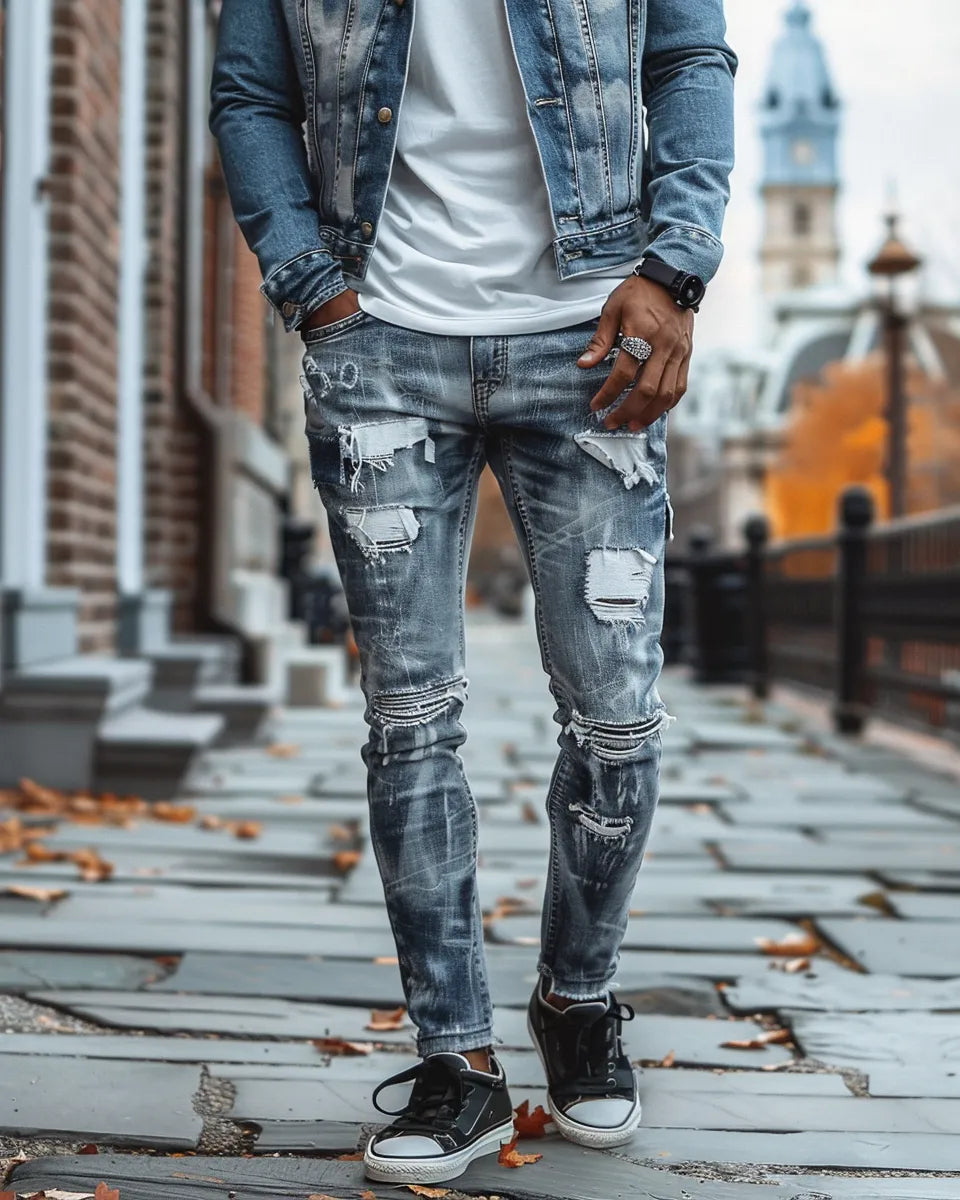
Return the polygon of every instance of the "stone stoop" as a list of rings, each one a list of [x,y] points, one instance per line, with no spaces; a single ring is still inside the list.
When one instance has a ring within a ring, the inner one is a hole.
[[[149,800],[168,799],[175,796],[198,755],[216,742],[225,724],[224,716],[218,715],[166,713],[136,706],[104,722],[97,733],[92,784],[95,791],[124,795],[135,794]]]
[[[33,778],[46,786],[70,790],[88,789],[91,785],[97,735],[102,723],[140,703],[149,691],[152,669],[148,662],[93,656],[78,656],[24,668],[6,676],[0,694],[0,786],[15,786],[22,777]]]
[[[308,645],[289,650],[284,657],[286,681],[286,704],[291,707],[316,707],[320,706],[341,707],[349,703],[357,691],[349,681],[347,652],[341,645]]]
[[[275,708],[282,702],[281,688],[273,685],[210,684],[197,688],[193,695],[193,712],[219,715],[223,717],[224,723],[216,744],[221,746],[260,742],[264,724]]]

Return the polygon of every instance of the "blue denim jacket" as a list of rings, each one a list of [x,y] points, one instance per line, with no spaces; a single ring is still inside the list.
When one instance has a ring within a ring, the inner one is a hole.
[[[637,260],[647,253],[710,280],[722,259],[721,231],[733,160],[733,79],[738,61],[726,42],[723,0],[504,0],[514,49],[552,209],[556,263],[560,279]],[[312,311],[346,287],[343,271],[362,280],[372,251],[388,183],[405,83],[415,0],[224,0],[213,72],[211,119],[236,217],[262,268],[264,293],[292,330]]]

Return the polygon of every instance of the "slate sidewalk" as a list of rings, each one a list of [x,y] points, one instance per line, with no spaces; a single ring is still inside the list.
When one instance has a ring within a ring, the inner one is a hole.
[[[0,1189],[91,1194],[102,1179],[128,1200],[229,1200],[410,1195],[409,1189],[366,1183],[354,1155],[379,1119],[369,1100],[375,1082],[412,1061],[412,1028],[370,1032],[370,1012],[403,1003],[366,823],[360,702],[340,710],[290,710],[278,716],[269,744],[209,753],[174,809],[134,814],[0,810],[0,946],[0,1158],[23,1156]],[[488,1158],[473,1165],[450,1195],[605,1200],[959,1200],[960,1182],[960,786],[889,751],[847,746],[802,728],[781,708],[758,712],[736,688],[704,692],[668,671],[661,690],[677,721],[665,735],[663,796],[622,956],[618,991],[639,1013],[624,1029],[631,1056],[643,1066],[645,1124],[628,1146],[606,1153],[575,1148],[552,1134],[519,1147],[543,1159],[516,1170]],[[475,618],[470,629],[467,767],[481,811],[481,887],[497,1025],[515,1102],[543,1103],[542,1075],[525,1033],[523,1009],[532,988],[547,841],[542,802],[555,753],[555,726],[530,627]],[[55,862],[41,849],[23,866],[28,843],[64,854],[92,846],[113,871],[109,881],[90,857]],[[323,1053],[318,1037],[376,1043],[354,1056]],[[24,838],[15,821],[43,835]]]

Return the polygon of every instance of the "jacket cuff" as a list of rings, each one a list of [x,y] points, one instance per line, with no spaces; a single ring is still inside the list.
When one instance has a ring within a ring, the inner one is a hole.
[[[282,319],[287,332],[297,330],[308,315],[328,300],[347,289],[340,263],[327,248],[306,252],[277,267],[264,281],[260,289]]]
[[[644,248],[644,257],[648,254],[660,259],[670,266],[699,276],[705,283],[709,283],[716,273],[723,255],[723,244],[707,231],[695,226],[675,225],[667,228]]]

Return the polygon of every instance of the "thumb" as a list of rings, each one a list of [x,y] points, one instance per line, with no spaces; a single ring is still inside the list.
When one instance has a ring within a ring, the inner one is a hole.
[[[619,312],[602,312],[596,329],[586,349],[577,360],[578,365],[584,367],[593,366],[605,357],[614,346],[619,328]]]

